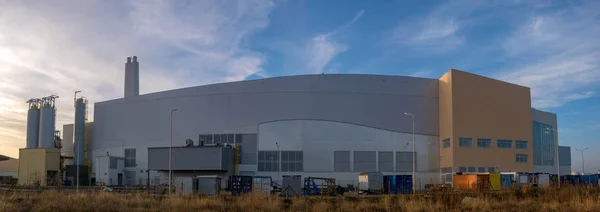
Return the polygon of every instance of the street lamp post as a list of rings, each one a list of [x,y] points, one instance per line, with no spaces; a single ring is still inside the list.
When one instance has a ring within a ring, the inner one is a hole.
[[[586,147],[587,148],[581,149],[576,149],[576,150],[581,152],[582,160],[582,174],[585,174],[584,158],[584,151],[590,149]]]
[[[278,168],[278,176],[277,180],[279,184],[281,182],[280,179],[280,173],[281,169],[280,171],[281,167],[279,165]],[[276,142],[277,152],[278,156],[280,154],[279,149],[280,146],[278,142]],[[279,156],[278,159],[280,160]],[[279,162],[278,164],[280,164]]]
[[[413,168],[412,173],[412,178],[413,182],[412,185],[413,195],[415,192],[415,154],[415,128],[414,115],[411,113],[409,113],[405,112],[405,115],[410,116],[411,116],[412,120],[412,128],[413,126],[412,135],[413,138],[412,143],[413,150],[412,155],[412,164]]]
[[[169,195],[171,195],[172,187],[172,136],[173,116],[173,112],[177,111],[177,109],[172,109],[170,115],[170,136],[169,141],[170,139],[169,152],[169,178],[168,176],[169,184]]]
[[[557,181],[558,188],[560,188],[560,165],[559,150],[558,152],[559,147],[558,142],[556,136],[555,137],[553,133],[553,140],[556,141],[556,149],[555,154],[556,152],[557,175],[558,180]],[[554,131],[554,129],[548,128],[546,128],[546,133],[549,133],[549,131]]]
[[[77,151],[77,156],[75,166],[76,164],[76,188],[77,194],[79,191],[79,180],[80,182],[79,175],[79,159],[81,156],[81,152],[79,152],[79,147],[78,149],[76,145],[75,148]],[[75,91],[74,94],[74,102],[75,114],[77,114],[76,109],[76,101],[77,93],[79,93],[82,91]],[[73,141],[75,141],[75,133],[76,115],[75,116],[75,120],[73,126]],[[79,142],[76,144],[80,145]]]

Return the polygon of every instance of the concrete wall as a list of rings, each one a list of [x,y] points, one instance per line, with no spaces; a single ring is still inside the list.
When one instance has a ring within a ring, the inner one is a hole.
[[[354,162],[356,151],[367,151],[375,153],[376,164],[371,171],[378,171],[379,157],[380,152],[412,152],[412,133],[403,133],[338,122],[311,120],[289,120],[264,123],[259,125],[259,142],[258,147],[259,151],[278,151],[276,143],[279,143],[279,151],[303,151],[303,172],[264,172],[258,171],[256,167],[248,166],[241,167],[240,171],[256,171],[256,175],[273,177],[274,181],[281,182],[281,176],[299,174],[305,176],[321,177],[336,176],[336,180],[342,185],[355,184],[361,171],[357,171]],[[417,181],[426,184],[439,182],[440,177],[439,170],[439,159],[438,136],[416,135],[415,140]],[[334,151],[350,151],[350,172],[336,172],[334,168]],[[389,174],[412,174],[412,166],[408,165],[408,171],[385,172]],[[392,165],[396,168],[396,154],[393,155]]]
[[[136,147],[137,166],[124,169],[138,171],[147,169],[147,147],[166,147],[169,143],[170,110],[174,108],[180,109],[173,116],[173,146],[183,146],[186,138],[192,138],[197,143],[198,134],[224,132],[247,133],[257,133],[259,123],[263,123],[282,120],[323,120],[347,123],[403,133],[412,133],[412,123],[410,117],[404,115],[404,111],[414,113],[416,120],[416,135],[438,136],[438,80],[409,77],[365,75],[308,75],[302,76],[284,77],[200,86],[95,103],[94,124],[92,139],[90,144],[91,156],[109,154],[117,156],[124,156],[124,149]],[[241,128],[245,132],[236,132]]]
[[[531,128],[532,118],[530,106],[530,92],[529,88],[516,85],[464,72],[456,70],[450,70],[449,83],[443,81],[448,81],[448,76],[444,76],[440,81],[444,85],[440,94],[447,97],[440,97],[443,101],[440,107],[451,107],[451,122],[444,119],[442,125],[450,124],[453,126],[440,126],[441,129],[450,128],[452,132],[451,142],[452,158],[452,163],[456,172],[457,167],[495,167],[497,171],[515,171],[528,172],[533,171],[532,154],[532,149],[530,144],[528,149],[515,149],[515,140],[527,141],[531,144],[532,132]],[[499,139],[513,140],[513,146],[509,149],[497,148],[496,141]],[[477,138],[491,139],[491,148],[477,148]],[[459,147],[459,141],[460,137],[472,138],[474,144],[470,147]],[[528,154],[528,163],[516,163],[516,154]],[[447,113],[439,117],[448,117]],[[448,108],[440,110],[447,112]],[[447,85],[452,88],[448,91]],[[451,103],[446,103],[449,98]],[[443,140],[447,137],[439,137]],[[441,157],[443,161],[447,157]]]
[[[125,184],[126,179],[124,175],[125,175],[123,170],[124,168],[124,160],[122,157],[102,156],[98,156],[95,160],[96,167],[95,168],[96,180],[96,184],[101,184],[110,186],[111,185],[119,185],[118,178],[121,173],[123,180],[122,184]],[[115,168],[110,165],[112,159],[117,161],[117,167]]]

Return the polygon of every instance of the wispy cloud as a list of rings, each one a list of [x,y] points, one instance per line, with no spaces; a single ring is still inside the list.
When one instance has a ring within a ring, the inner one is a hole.
[[[133,1],[2,1],[0,9],[0,145],[0,153],[16,157],[18,148],[24,147],[25,140],[26,100],[32,97],[39,97],[54,94],[61,96],[58,101],[57,129],[71,121],[73,116],[71,97],[74,90],[84,90],[83,95],[91,99],[90,114],[93,114],[93,102],[118,98],[123,95],[123,75],[125,56],[138,55],[140,62],[140,91],[144,93],[214,82],[240,80],[252,74],[263,74],[264,57],[259,53],[247,49],[243,41],[248,35],[267,26],[269,13],[273,6],[271,1],[254,0],[248,1],[189,1],[185,2],[161,1]]]
[[[518,61],[512,70],[499,73],[497,77],[507,81],[527,86],[532,88],[532,103],[534,107],[543,108],[559,107],[571,101],[588,98],[595,95],[594,85],[600,82],[600,43],[596,41],[600,34],[600,16],[595,9],[600,6],[597,2],[589,1],[581,5],[570,7],[557,12],[536,14],[504,42],[504,48],[508,56]]]
[[[364,11],[362,10],[356,14],[352,20],[333,31],[313,37],[309,44],[307,53],[309,57],[307,68],[309,72],[315,74],[319,73],[323,73],[325,68],[334,57],[339,54],[347,50],[348,46],[339,43],[332,39],[336,34],[351,26],[362,17]]]

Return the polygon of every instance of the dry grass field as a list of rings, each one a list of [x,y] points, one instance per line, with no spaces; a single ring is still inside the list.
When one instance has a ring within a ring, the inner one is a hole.
[[[482,193],[432,193],[428,194],[372,197],[330,197],[326,198],[316,197],[301,197],[290,199],[286,199],[275,196],[249,195],[239,197],[225,196],[189,196],[155,197],[143,194],[89,193],[74,194],[46,191],[29,193],[9,191],[0,193],[0,211],[300,211],[304,212],[311,211],[600,211],[600,194],[597,188],[564,188],[560,190],[552,189],[538,189],[525,192],[519,191],[513,191]]]

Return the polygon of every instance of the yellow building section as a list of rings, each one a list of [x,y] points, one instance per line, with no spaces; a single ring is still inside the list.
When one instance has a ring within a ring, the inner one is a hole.
[[[33,148],[29,149],[20,149],[19,156],[18,185],[38,186],[59,185],[60,183],[59,175],[60,169],[60,149],[52,148]]]
[[[234,173],[235,175],[239,175],[239,170],[240,154],[241,154],[240,150],[240,146],[239,144],[235,144],[234,151]]]

